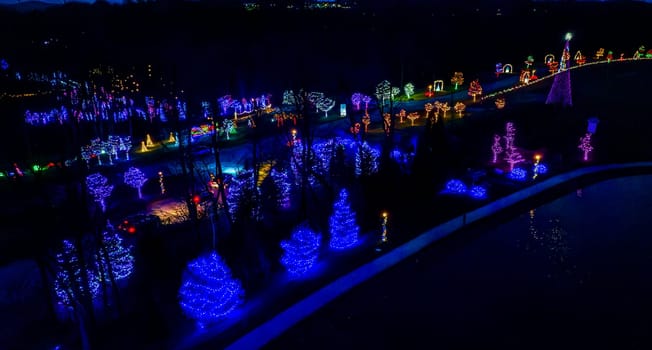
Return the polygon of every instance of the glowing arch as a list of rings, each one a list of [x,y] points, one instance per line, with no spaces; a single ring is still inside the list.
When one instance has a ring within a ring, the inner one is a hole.
[[[548,54],[544,56],[544,62],[546,65],[551,63],[551,62],[555,61],[555,56],[552,54]]]
[[[510,64],[505,64],[503,67],[503,73],[508,74],[514,73],[513,72],[513,66]]]

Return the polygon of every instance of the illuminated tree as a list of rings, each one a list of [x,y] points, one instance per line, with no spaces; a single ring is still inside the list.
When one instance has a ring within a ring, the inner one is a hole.
[[[275,169],[271,169],[270,175],[273,179],[276,190],[277,201],[277,205],[281,208],[286,209],[290,208],[291,203],[290,200],[292,182],[290,180],[286,171],[280,171]]]
[[[479,79],[476,79],[470,83],[468,91],[468,95],[473,97],[473,101],[475,102],[476,100],[476,96],[481,95],[483,91],[482,87],[479,82]]]
[[[69,240],[62,241],[62,248],[56,255],[56,273],[53,286],[59,303],[68,306],[75,307],[83,298],[88,297],[92,299],[98,296],[100,292],[100,284],[93,271],[86,266],[83,266],[79,259],[79,253],[75,245]],[[86,276],[83,276],[82,269],[86,271]]]
[[[124,179],[124,183],[128,185],[133,188],[137,189],[138,193],[138,197],[142,199],[142,188],[148,179],[143,172],[139,169],[134,167],[130,167],[123,175]]]
[[[235,176],[228,182],[229,194],[227,197],[228,208],[233,220],[236,221],[251,218],[257,220],[261,219],[262,215],[259,198],[260,198],[260,190],[255,181],[254,182],[253,170],[246,170]]]
[[[315,104],[317,109],[324,112],[325,114],[324,118],[328,117],[327,113],[335,106],[335,101],[332,99],[325,97],[318,99]]]
[[[360,104],[362,103],[364,96],[364,94],[357,92],[355,93],[353,93],[351,97],[351,101],[356,110],[360,110]]]
[[[356,152],[355,165],[355,173],[357,177],[371,175],[377,173],[379,169],[378,166],[378,161],[380,156],[380,152],[372,147],[365,141],[359,144],[358,151]]]
[[[362,98],[362,102],[366,103],[365,104],[365,113],[367,113],[368,108],[369,104],[372,100],[371,96],[365,95]]]
[[[398,87],[392,87],[391,90],[391,98],[395,98],[396,96],[400,94],[401,89]]]
[[[99,173],[95,173],[87,176],[86,180],[86,184],[90,194],[94,197],[95,202],[97,202],[101,207],[102,211],[106,211],[106,204],[105,200],[110,196],[114,187],[108,184],[108,179]]]
[[[457,114],[458,114],[461,118],[462,114],[466,108],[466,106],[464,103],[460,102],[456,102],[455,106],[454,104],[454,109]]]
[[[390,99],[392,95],[392,90],[390,82],[387,80],[383,80],[383,81],[378,84],[377,83],[375,95],[378,100],[381,101],[381,104],[385,104],[384,103],[386,99]]]
[[[413,113],[408,114],[407,118],[411,121],[411,126],[414,126],[414,121],[418,119],[419,118],[419,114],[416,112],[411,112]]]
[[[454,74],[452,78],[451,77],[451,82],[454,86],[454,89],[457,90],[459,86],[463,85],[464,81],[463,73],[461,72],[454,72]]]
[[[96,263],[98,270],[105,280],[109,280],[112,273],[114,280],[119,280],[127,278],[133,273],[134,265],[134,258],[131,253],[132,247],[125,247],[122,239],[118,233],[114,232],[105,231],[102,235],[103,242],[101,250],[96,256]]]
[[[410,82],[404,86],[404,92],[406,96],[407,99],[410,99],[411,96],[414,95],[414,85]]]
[[[452,108],[448,105],[448,102],[445,102],[441,104],[439,108],[442,112],[442,116],[445,117],[446,117],[446,113]]]
[[[290,275],[297,277],[303,275],[310,270],[317,260],[321,243],[321,234],[313,231],[305,222],[295,228],[289,240],[283,240],[280,244],[284,252],[281,258],[281,262],[286,268]]]
[[[348,193],[345,188],[340,191],[338,200],[334,203],[333,210],[329,223],[330,225],[330,247],[336,249],[345,249],[354,246],[357,242],[360,229],[356,222],[356,213],[351,210],[351,206],[348,197]]]
[[[244,293],[240,282],[236,279],[232,278],[230,269],[216,252],[213,251],[190,262],[183,273],[181,286],[179,292],[180,305],[184,313],[189,317],[195,320],[200,328],[210,325],[224,318],[243,303]]]
[[[492,145],[492,150],[493,156],[492,163],[496,163],[498,155],[503,151],[503,149],[500,143],[501,139],[502,139],[501,136],[496,134],[495,136],[494,134],[494,141]]]
[[[518,163],[523,162],[524,160],[521,154],[514,145],[515,133],[515,129],[512,123],[508,122],[506,126],[506,135],[504,136],[505,142],[505,156],[504,160],[510,165],[510,172],[514,170],[514,165]]]
[[[593,147],[591,143],[591,133],[586,133],[585,136],[581,137],[580,139],[580,143],[578,147],[583,153],[583,160],[586,161],[588,160],[588,156],[589,154],[593,149]]]
[[[506,102],[504,97],[500,97],[495,100],[495,104],[498,110],[499,109],[503,109],[505,106]]]

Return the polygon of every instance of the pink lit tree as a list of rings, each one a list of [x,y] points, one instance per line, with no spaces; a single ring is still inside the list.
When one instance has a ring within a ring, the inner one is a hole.
[[[148,179],[143,172],[139,169],[134,167],[130,167],[124,174],[124,182],[131,187],[137,189],[139,198],[142,199],[142,187]]]
[[[514,170],[514,165],[524,161],[524,159],[521,154],[514,145],[514,141],[516,132],[512,122],[507,122],[506,125],[506,133],[504,137],[505,141],[505,156],[504,160],[510,165],[510,171]]]
[[[593,149],[593,147],[591,143],[591,133],[586,133],[585,136],[581,137],[580,139],[580,143],[578,147],[579,149],[583,151],[583,160],[586,161],[588,160],[588,156],[589,154]]]
[[[495,134],[494,137],[494,141],[492,146],[492,150],[493,156],[492,163],[496,164],[498,155],[503,151],[503,149],[500,143],[501,139],[501,135]]]

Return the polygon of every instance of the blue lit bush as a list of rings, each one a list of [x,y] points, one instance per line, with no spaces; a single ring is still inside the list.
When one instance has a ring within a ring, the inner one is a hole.
[[[520,168],[515,168],[509,173],[508,174],[508,178],[513,180],[520,181],[524,181],[527,177],[527,173],[524,169]]]

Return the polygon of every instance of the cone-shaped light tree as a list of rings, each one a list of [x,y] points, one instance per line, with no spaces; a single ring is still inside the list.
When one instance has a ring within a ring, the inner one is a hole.
[[[346,189],[341,189],[338,200],[334,203],[333,210],[329,223],[330,225],[330,247],[336,249],[345,249],[354,246],[358,241],[358,239],[360,228],[356,221],[356,213],[351,210],[350,202],[348,197],[348,193]]]
[[[321,241],[321,234],[313,231],[307,224],[303,223],[296,227],[290,239],[281,242],[281,246],[284,252],[281,258],[281,262],[292,276],[297,277],[301,276],[308,272],[317,260]]]
[[[244,292],[240,282],[232,277],[230,269],[216,252],[213,251],[205,255],[199,257],[188,264],[182,278],[182,283],[179,291],[180,305],[186,315],[195,320],[201,329],[222,319],[237,308],[243,302]]]

